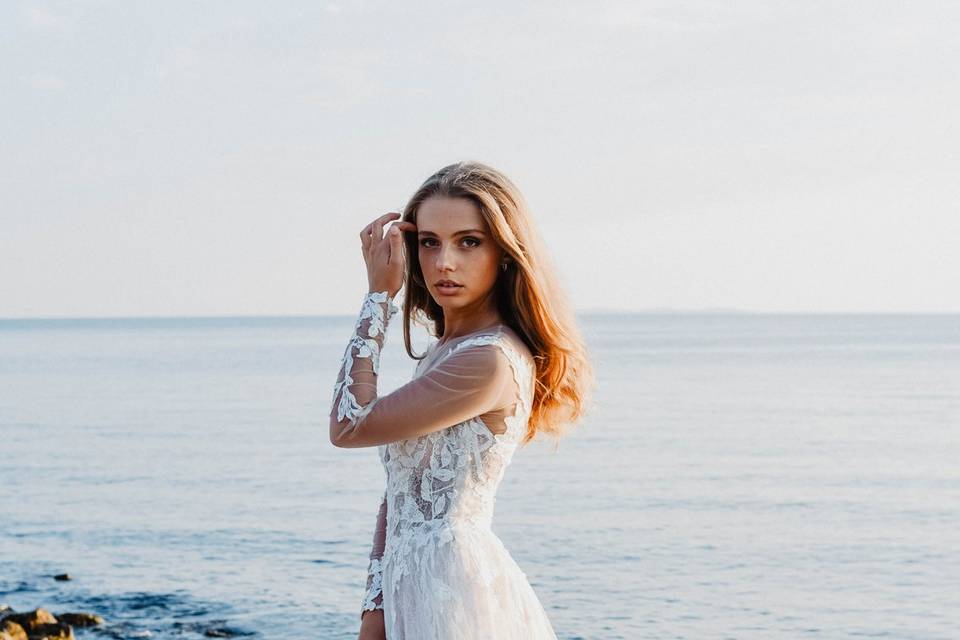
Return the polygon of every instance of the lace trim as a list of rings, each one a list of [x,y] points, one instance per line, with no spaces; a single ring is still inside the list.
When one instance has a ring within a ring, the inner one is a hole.
[[[382,598],[382,574],[383,568],[381,559],[377,558],[371,558],[368,570],[368,574],[371,581],[366,594],[361,611],[383,609]]]
[[[341,421],[346,417],[351,425],[355,426],[360,419],[372,410],[377,398],[362,407],[348,387],[355,382],[350,374],[356,358],[369,358],[374,375],[378,374],[381,348],[386,336],[386,329],[390,320],[400,311],[387,291],[367,292],[364,298],[360,314],[342,360],[343,379],[334,385],[333,402],[337,409],[337,421]],[[364,325],[365,320],[369,321]]]

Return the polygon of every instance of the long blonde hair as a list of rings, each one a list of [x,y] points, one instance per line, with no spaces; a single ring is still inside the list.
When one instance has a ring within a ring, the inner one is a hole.
[[[462,161],[444,167],[425,180],[405,206],[401,219],[416,224],[417,213],[423,201],[435,196],[467,199],[477,204],[495,240],[509,259],[507,270],[500,273],[496,285],[495,297],[498,310],[504,320],[525,342],[533,355],[535,364],[535,390],[527,433],[520,444],[525,445],[540,432],[552,435],[557,445],[568,427],[585,415],[590,406],[595,385],[594,374],[586,346],[569,303],[561,290],[555,270],[519,189],[502,173],[480,162]],[[415,233],[404,233],[407,252],[403,328],[406,352],[414,359],[422,359],[426,354],[414,355],[411,344],[411,318],[423,326],[433,325],[435,336],[444,334],[443,308],[434,301],[426,286],[418,258],[418,241]]]

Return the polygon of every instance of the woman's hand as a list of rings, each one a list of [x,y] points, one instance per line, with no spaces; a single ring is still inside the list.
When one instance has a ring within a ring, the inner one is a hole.
[[[384,611],[381,609],[374,609],[363,612],[358,640],[386,640],[384,617]]]
[[[387,290],[390,299],[395,296],[403,284],[405,264],[405,255],[402,231],[411,231],[417,228],[412,222],[396,222],[384,236],[383,230],[384,224],[399,217],[401,213],[391,212],[379,217],[364,228],[360,235],[364,258],[367,267],[369,288],[370,292]]]

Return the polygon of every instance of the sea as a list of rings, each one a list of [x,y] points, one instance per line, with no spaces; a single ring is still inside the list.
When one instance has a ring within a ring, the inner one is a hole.
[[[561,640],[866,638],[953,640],[960,638],[960,315],[695,313],[666,312],[577,315],[597,377],[587,414],[560,440],[540,439],[517,451],[500,487],[493,527],[534,588]],[[76,637],[179,639],[214,637],[354,639],[357,635],[373,528],[385,479],[375,448],[339,449],[329,443],[327,421],[335,378],[356,316],[0,320],[0,602],[16,610],[87,611],[104,617],[101,628],[75,630]],[[381,365],[381,395],[409,381],[416,363],[404,351],[401,321],[390,325]],[[428,334],[417,329],[412,347],[422,353]]]

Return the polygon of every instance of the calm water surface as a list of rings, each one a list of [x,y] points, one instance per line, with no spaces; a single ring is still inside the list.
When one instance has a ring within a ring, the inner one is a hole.
[[[957,591],[960,568],[960,315],[861,315],[639,314],[581,316],[599,378],[594,413],[554,450],[549,440],[518,451],[500,489],[494,528],[529,578],[562,638],[855,638],[954,639],[960,637]],[[335,378],[354,317],[311,318],[0,321],[0,498],[0,602],[21,609],[88,610],[104,615],[113,638],[200,638],[207,628],[222,627],[257,638],[356,638],[370,541],[385,477],[374,449],[340,450],[328,444],[326,422]],[[382,362],[382,393],[407,382],[416,363],[403,353],[401,323],[392,324]],[[71,573],[71,582],[52,581],[50,575]]]

